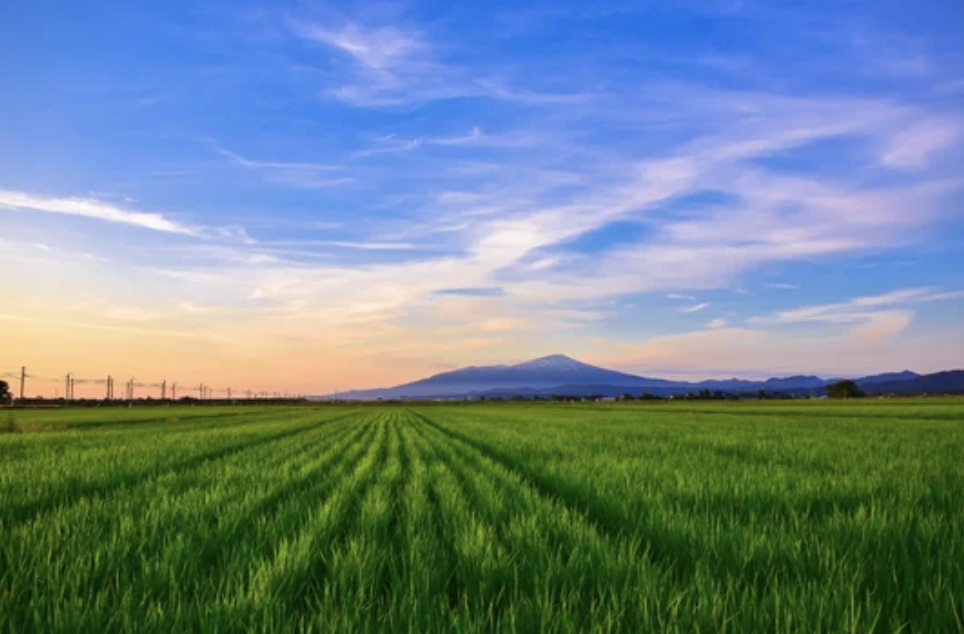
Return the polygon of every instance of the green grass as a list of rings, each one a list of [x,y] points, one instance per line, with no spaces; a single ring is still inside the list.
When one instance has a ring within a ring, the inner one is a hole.
[[[0,632],[242,631],[583,632],[964,632],[964,400],[919,400],[828,403],[435,404],[414,406],[200,407],[17,411],[18,433],[0,433]]]

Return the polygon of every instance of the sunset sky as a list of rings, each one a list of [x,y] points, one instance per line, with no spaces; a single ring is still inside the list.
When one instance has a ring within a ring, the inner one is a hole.
[[[622,371],[667,378],[754,377],[803,373],[836,376],[908,369],[925,372],[964,367],[964,6],[959,0],[774,2],[759,0],[480,2],[72,2],[0,2],[0,375],[27,370],[38,377],[103,377],[314,393],[397,384],[463,365],[516,362],[556,352]],[[61,383],[36,381],[28,392],[54,393]]]

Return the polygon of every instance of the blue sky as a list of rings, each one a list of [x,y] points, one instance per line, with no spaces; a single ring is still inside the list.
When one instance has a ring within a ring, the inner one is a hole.
[[[685,0],[680,2],[364,2],[43,2],[0,4],[0,253],[9,289],[0,300],[0,317],[20,336],[0,367],[30,363],[45,369],[216,377],[242,384],[269,367],[278,367],[276,384],[304,390],[393,383],[464,363],[510,362],[556,351],[636,373],[686,377],[812,372],[827,375],[902,369],[929,371],[964,365],[964,7],[958,2],[791,2]]]

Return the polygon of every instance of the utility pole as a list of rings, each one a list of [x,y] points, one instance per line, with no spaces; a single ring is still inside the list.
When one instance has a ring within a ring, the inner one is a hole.
[[[22,366],[21,371],[20,379],[19,400],[23,402],[25,389],[26,370],[25,366]]]
[[[131,377],[128,384],[128,400],[133,402],[134,396],[134,377]]]
[[[65,400],[69,402],[71,399],[70,395],[71,375],[68,373],[65,380]]]
[[[166,380],[163,380],[161,386],[161,400],[166,400]]]
[[[227,390],[227,396],[228,400],[231,400],[232,398],[232,391],[230,387],[228,387]]]
[[[177,385],[175,381],[173,384],[172,382],[172,400],[177,400],[176,391],[176,387]]]

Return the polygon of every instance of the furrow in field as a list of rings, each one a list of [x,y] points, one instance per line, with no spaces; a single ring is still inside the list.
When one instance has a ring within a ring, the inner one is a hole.
[[[638,582],[647,569],[646,555],[635,544],[600,533],[586,516],[545,495],[520,476],[468,446],[462,445],[434,429],[423,426],[423,435],[451,469],[472,508],[491,529],[492,536],[514,562],[511,575],[497,569],[478,575],[485,581],[478,591],[480,596],[502,596],[509,587],[515,595],[531,597],[542,588],[551,588],[556,600],[570,595],[570,600],[586,603],[586,615],[591,615],[591,607],[602,608],[612,587],[631,582]],[[594,622],[585,622],[584,627],[594,626]]]
[[[535,469],[509,452],[443,426],[416,412],[417,416],[428,426],[455,444],[472,450],[522,481],[546,501],[560,505],[576,518],[587,523],[595,530],[613,540],[623,540],[627,546],[646,553],[647,557],[682,578],[693,574],[698,558],[698,546],[690,535],[660,522],[658,514],[654,512],[633,516],[627,513],[628,508],[616,500],[600,496],[583,482],[564,478],[557,474],[550,476]],[[466,458],[471,459],[471,452],[464,452]]]
[[[4,449],[16,449],[13,464],[19,459],[24,468],[37,470],[28,476],[30,481],[53,479],[59,484],[99,476],[109,479],[116,473],[119,466],[136,460],[139,467],[146,464],[156,468],[158,459],[181,460],[193,458],[215,440],[233,440],[246,439],[244,434],[224,434],[223,431],[239,431],[239,426],[222,424],[211,427],[207,426],[181,426],[159,425],[151,427],[148,434],[133,433],[129,428],[99,433],[77,433],[25,434],[5,437]],[[0,464],[0,486],[10,475],[10,460]],[[263,435],[268,431],[265,422],[279,423],[279,419],[275,418],[267,421],[251,421],[251,425],[261,425],[255,431]],[[279,429],[291,429],[290,421],[285,421],[286,425],[275,425]],[[189,440],[188,433],[207,432]],[[149,469],[128,469],[131,472],[143,472]],[[98,470],[91,469],[92,464],[97,464]],[[304,415],[294,421],[304,420]]]
[[[946,562],[959,559],[954,514],[950,511],[953,476],[943,487],[945,500],[933,506],[925,502],[933,493],[918,486],[900,486],[892,477],[876,482],[865,473],[855,473],[853,462],[841,462],[841,480],[807,468],[805,462],[796,463],[796,481],[790,487],[772,487],[765,471],[749,471],[737,460],[703,460],[693,445],[673,443],[655,472],[642,462],[624,475],[631,480],[656,479],[636,494],[619,483],[621,469],[616,462],[607,470],[598,453],[593,461],[575,460],[567,450],[561,468],[553,470],[546,458],[554,454],[551,440],[542,452],[524,432],[480,438],[481,425],[456,430],[448,419],[443,427],[505,456],[522,471],[544,479],[550,491],[563,486],[563,493],[588,505],[604,499],[616,504],[621,493],[632,496],[621,509],[628,537],[639,541],[657,564],[672,573],[667,581],[684,588],[701,586],[708,596],[729,596],[727,612],[741,615],[741,604],[763,602],[765,611],[750,616],[750,623],[774,623],[789,611],[837,610],[841,603],[829,588],[852,588],[859,604],[871,616],[859,620],[866,625],[881,608],[900,619],[883,626],[887,630],[901,626],[949,596],[944,584],[955,585],[955,574]],[[867,470],[878,475],[892,470],[873,463],[879,452],[864,452]],[[906,588],[932,588],[928,579],[943,579],[931,597],[907,592]],[[629,430],[595,428],[595,434],[609,435],[611,443]],[[840,453],[838,446],[825,444],[821,449],[827,459]],[[806,442],[792,445],[803,455],[808,455],[812,445]],[[826,621],[825,630],[839,629],[839,620]],[[907,473],[913,479],[919,477],[919,463]],[[807,601],[796,608],[788,607],[790,600]],[[720,442],[731,442],[728,434],[719,434]],[[940,550],[951,559],[932,557]],[[721,493],[722,497],[704,495],[707,491]],[[720,621],[704,620],[709,628]]]
[[[398,494],[404,477],[398,415],[390,410],[384,421],[387,431],[384,459],[375,472],[370,485],[357,500],[339,538],[332,539],[322,544],[321,565],[312,567],[305,594],[299,606],[315,614],[324,615],[324,622],[317,625],[338,630],[349,629],[363,629],[391,615],[392,601],[392,560],[398,556],[398,540],[392,530],[393,522],[397,523]]]
[[[180,443],[191,443],[211,434],[206,432],[245,431],[250,427],[302,419],[311,414],[307,411],[291,412],[285,416],[261,410],[233,421],[195,422],[190,420],[174,423],[159,423],[92,430],[85,432],[81,429],[38,435],[28,433],[0,439],[4,440],[5,459],[0,465],[0,484],[11,470],[19,470],[19,466],[26,468],[36,467],[39,459],[46,460],[56,455],[59,467],[65,465],[64,460],[78,455],[83,458],[91,458],[94,452],[101,452],[111,459],[117,458],[118,451],[125,453],[136,447],[144,448],[152,453],[177,445],[177,453],[184,453]],[[48,455],[40,455],[35,451],[25,451],[42,447]],[[56,480],[63,481],[68,474],[58,474]],[[149,462],[153,455],[142,457]],[[142,438],[150,438],[152,442],[144,442]],[[188,438],[193,434],[197,434],[198,438]],[[73,460],[67,460],[66,464],[71,464]],[[9,451],[16,448],[20,451]]]
[[[25,409],[17,410],[14,417],[17,423],[24,425],[63,425],[74,429],[86,426],[112,426],[116,424],[134,425],[140,422],[156,422],[168,419],[175,413],[180,417],[202,419],[213,416],[237,415],[242,409],[238,407],[200,407],[179,405],[131,408],[118,406],[78,408],[73,407],[38,410]],[[247,408],[243,411],[264,412],[266,408]]]
[[[144,491],[114,504],[76,507],[34,527],[21,527],[13,532],[21,548],[3,549],[4,567],[19,570],[18,583],[6,588],[10,593],[30,592],[16,603],[38,607],[59,587],[69,589],[69,595],[91,601],[93,596],[116,605],[131,597],[154,602],[169,594],[195,590],[191,581],[207,584],[224,559],[225,550],[243,542],[251,528],[246,521],[255,522],[305,485],[314,473],[347,455],[341,451],[357,439],[363,430],[346,420],[334,436],[347,434],[349,438],[330,444],[321,459],[310,456],[313,445],[301,441],[332,441],[325,427],[318,427],[316,433],[266,447],[252,454],[238,454],[204,474],[205,481],[191,486],[191,493],[170,495],[163,488],[149,501],[142,501]],[[284,467],[280,487],[258,490],[259,471],[250,469],[253,461],[260,470]],[[58,553],[55,560],[43,557],[43,553]],[[287,482],[284,474],[289,474],[297,479]],[[235,517],[239,511],[247,511],[247,516]],[[0,582],[0,596],[7,586]]]
[[[467,623],[484,624],[486,632],[502,628],[511,621],[511,627],[521,631],[585,631],[612,628],[614,624],[635,614],[636,604],[617,605],[621,598],[614,590],[640,584],[653,584],[660,576],[638,545],[627,540],[617,540],[600,533],[584,516],[547,497],[521,477],[466,446],[420,423],[418,441],[426,453],[433,455],[439,466],[436,478],[449,493],[449,498],[440,498],[442,516],[447,518],[446,531],[454,541],[456,601],[449,603]],[[558,618],[559,613],[567,615],[562,622]]]
[[[68,447],[55,454],[44,456],[45,463],[35,464],[33,470],[47,469],[37,474],[40,478],[30,481],[27,490],[0,489],[0,493],[6,498],[4,506],[0,511],[0,526],[33,519],[53,510],[67,508],[86,499],[96,500],[108,497],[116,490],[128,488],[175,471],[181,466],[196,467],[217,460],[243,448],[255,448],[270,440],[284,438],[307,427],[288,427],[284,433],[267,437],[259,434],[254,441],[235,442],[227,446],[221,445],[212,450],[202,445],[202,450],[187,459],[160,461],[135,471],[110,472],[109,467],[114,456],[104,455],[104,460],[98,464],[101,468],[95,472],[90,469],[96,455],[78,448],[76,454]],[[166,443],[157,443],[143,447],[143,458],[155,460],[168,457],[159,449],[171,444],[169,437]],[[121,459],[130,462],[142,448],[139,443],[118,447]],[[215,435],[206,439],[209,443],[220,441],[221,435]],[[81,477],[91,478],[85,481]]]
[[[395,555],[392,559],[392,583],[390,600],[394,620],[390,629],[397,631],[439,631],[439,623],[444,623],[451,596],[455,596],[455,592],[450,592],[450,584],[454,585],[455,555],[450,537],[445,530],[437,497],[433,489],[431,467],[436,459],[418,439],[412,428],[418,420],[403,412],[398,414],[400,426],[400,455],[406,477],[400,485],[397,528],[394,534]]]
[[[480,601],[496,613],[502,601],[507,600],[510,589],[508,583],[513,577],[513,563],[511,554],[498,534],[497,528],[481,516],[468,497],[453,468],[450,457],[418,431],[417,425],[413,427],[413,447],[425,461],[431,503],[437,513],[439,525],[439,537],[445,545],[445,564],[442,569],[445,586],[441,588],[437,601],[445,601],[432,607],[456,611],[471,607],[478,611]]]
[[[23,469],[36,470],[46,461],[58,460],[52,470],[42,470],[29,475],[32,488],[38,488],[48,481],[58,486],[75,477],[68,470],[74,463],[73,459],[61,460],[75,456],[95,460],[94,451],[104,454],[104,463],[109,465],[138,449],[144,450],[141,456],[128,455],[129,462],[136,460],[141,464],[155,462],[157,456],[182,454],[184,445],[196,445],[212,437],[234,435],[239,437],[248,432],[266,429],[269,424],[278,428],[288,427],[302,419],[320,415],[319,410],[288,410],[286,414],[261,410],[230,421],[157,423],[142,426],[109,428],[82,433],[76,431],[44,435],[42,446],[46,454],[37,455],[37,437],[30,434],[18,437],[18,451],[8,451],[14,448],[8,443],[5,448],[6,459],[0,463],[0,489],[13,472],[23,476]],[[332,416],[346,415],[359,410],[342,410],[338,412],[330,412]],[[83,469],[82,476],[89,476],[89,469]]]
[[[626,525],[610,531],[593,516],[592,507],[558,494],[553,487],[535,482],[513,462],[503,462],[486,451],[459,438],[422,415],[423,433],[460,477],[464,492],[482,516],[493,526],[513,557],[513,574],[508,595],[512,599],[503,605],[490,599],[495,593],[490,586],[485,596],[490,597],[485,617],[475,613],[478,607],[469,602],[472,623],[494,614],[511,614],[512,626],[524,631],[640,631],[640,623],[653,623],[652,613],[668,610],[667,602],[678,602],[680,608],[703,600],[704,581],[673,598],[661,589],[696,577],[688,536],[664,525],[643,526],[641,535]],[[606,500],[611,504],[619,504],[618,500]]]
[[[282,408],[272,411],[258,410],[249,412],[242,409],[226,412],[192,412],[186,415],[182,410],[173,414],[169,411],[158,410],[156,416],[146,417],[133,416],[100,421],[91,421],[67,422],[68,428],[76,431],[91,430],[100,430],[113,427],[122,426],[136,427],[142,425],[148,426],[159,423],[169,423],[173,417],[179,422],[189,423],[194,422],[205,423],[232,418],[248,418],[262,415],[273,418],[282,418],[292,412],[293,408]]]
[[[398,439],[398,457],[400,472],[400,477],[393,492],[392,518],[390,525],[390,533],[396,536],[405,528],[403,524],[405,508],[403,503],[405,492],[411,483],[413,466],[412,462],[411,449],[408,445],[405,434],[405,429],[411,424],[411,420],[395,411],[395,429]]]
[[[198,544],[184,543],[178,544],[176,550],[156,567],[160,572],[171,566],[181,572],[178,576],[192,580],[196,583],[168,587],[169,592],[174,592],[182,598],[199,597],[206,589],[208,580],[215,576],[230,575],[242,569],[245,564],[240,557],[250,557],[254,552],[268,553],[278,541],[288,539],[304,528],[307,512],[337,484],[339,477],[351,468],[366,449],[367,442],[374,436],[371,421],[353,426],[336,441],[328,444],[321,453],[291,475],[276,478],[273,484],[253,494],[249,503],[226,507],[231,517],[214,531],[205,534]],[[217,601],[219,597],[208,597],[212,601]]]
[[[237,605],[256,606],[261,617],[269,622],[283,622],[298,615],[299,606],[310,596],[316,596],[332,589],[331,580],[326,578],[326,570],[332,559],[332,550],[344,542],[345,533],[357,514],[357,504],[377,475],[386,458],[388,429],[383,413],[376,422],[376,436],[350,472],[339,474],[332,491],[306,513],[300,532],[293,537],[274,541],[270,554],[266,557],[255,556],[249,579],[232,601]],[[245,560],[251,562],[250,554]]]
[[[386,473],[387,484],[385,491],[389,505],[386,530],[383,539],[375,546],[386,555],[376,582],[375,596],[380,615],[389,617],[398,612],[396,598],[401,593],[397,590],[405,585],[402,582],[405,577],[399,565],[401,559],[400,555],[407,546],[403,537],[404,503],[404,496],[412,477],[412,460],[402,432],[407,420],[396,411],[393,411],[392,422],[394,436],[392,450],[389,459],[390,468]]]
[[[565,505],[580,515],[585,517],[601,531],[617,536],[623,531],[626,518],[609,507],[594,508],[592,504],[583,499],[579,499],[565,487],[529,467],[510,453],[439,424],[418,412],[413,412],[425,425],[447,438],[457,446],[467,447],[483,459],[497,465],[523,482],[548,501]]]
[[[22,503],[6,503],[0,510],[0,525],[8,529],[12,526],[33,520],[46,513],[66,508],[83,500],[102,500],[125,488],[136,486],[169,473],[182,473],[221,459],[308,432],[320,425],[328,425],[354,415],[350,413],[330,418],[317,419],[309,416],[309,422],[281,432],[258,437],[197,454],[185,459],[157,467],[131,472],[113,474],[110,480],[98,482],[68,482],[52,495]]]
[[[317,414],[322,412],[305,408],[293,408],[283,410],[273,411],[259,410],[222,416],[182,417],[175,415],[143,424],[136,422],[115,428],[112,426],[95,429],[106,438],[117,433],[140,435],[155,433],[160,429],[187,435],[215,429],[225,429],[236,430],[246,426],[270,423],[277,421],[302,417],[309,413]],[[82,425],[72,430],[83,432]]]
[[[128,513],[121,521],[123,529],[108,540],[106,553],[70,555],[49,564],[66,569],[59,587],[69,590],[57,601],[51,593],[43,593],[33,605],[22,600],[14,605],[30,606],[34,612],[45,608],[54,616],[62,610],[65,602],[102,605],[102,609],[91,612],[92,617],[120,613],[133,620],[130,629],[144,629],[144,620],[157,619],[164,614],[176,614],[180,624],[175,631],[199,630],[198,615],[210,616],[221,605],[228,588],[245,585],[250,563],[261,553],[270,553],[277,543],[301,529],[305,512],[323,492],[317,488],[302,493],[299,499],[288,500],[274,516],[255,518],[253,526],[242,527],[236,542],[226,543],[216,566],[212,568],[200,561],[188,543],[180,543],[174,534],[169,561],[151,562],[145,574],[135,574],[144,557],[138,544],[143,538],[134,536],[140,526],[162,530],[157,518],[148,517],[143,524]],[[356,434],[354,445],[337,453],[350,464],[364,449],[364,438]],[[103,622],[90,622],[83,630],[103,631]],[[202,525],[182,532],[201,531],[211,528]],[[75,578],[83,582],[80,588],[66,580]],[[112,545],[120,549],[118,556],[109,555]],[[228,629],[244,628],[244,620]],[[318,484],[329,482],[323,477]]]
[[[206,571],[190,559],[190,552],[186,551],[181,561],[188,566],[183,573],[198,579],[198,591],[193,593],[188,589],[183,593],[181,586],[173,586],[178,593],[172,600],[173,604],[191,606],[182,625],[184,629],[199,629],[199,624],[189,618],[200,610],[221,623],[228,623],[230,630],[250,629],[253,617],[258,614],[254,603],[268,599],[261,594],[268,589],[284,596],[286,591],[266,584],[284,581],[279,570],[296,564],[292,558],[296,545],[304,546],[306,536],[314,532],[319,511],[333,498],[334,494],[369,455],[378,438],[379,428],[377,420],[369,419],[361,423],[362,431],[353,435],[351,442],[336,449],[332,455],[332,462],[315,473],[314,484],[278,506],[273,513],[261,515],[246,527],[239,524],[240,533],[236,541],[221,548],[217,566],[221,573],[215,584],[206,579]],[[285,623],[291,612],[274,612],[268,617],[270,605],[261,615],[266,623],[279,618]],[[270,576],[273,569],[277,576]]]

